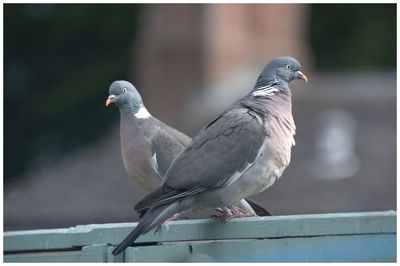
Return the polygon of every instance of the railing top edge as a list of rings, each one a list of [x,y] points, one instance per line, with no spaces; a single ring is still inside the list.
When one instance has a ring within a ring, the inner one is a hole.
[[[397,212],[393,210],[387,210],[389,211],[366,212],[331,213],[317,214],[282,215],[278,216],[255,217],[235,219],[233,219],[228,223],[244,223],[258,221],[256,222],[271,221],[289,220],[296,221],[314,219],[325,219],[344,218],[355,219],[365,217],[396,217]],[[4,232],[3,236],[38,234],[47,234],[51,233],[55,234],[74,233],[82,233],[89,232],[94,229],[114,229],[130,227],[129,228],[136,226],[137,222],[126,222],[122,223],[115,223],[95,224],[79,225],[67,228],[49,229],[39,229],[16,231],[8,231]],[[212,219],[189,219],[189,220],[173,221],[177,225],[184,224],[189,225],[211,223],[215,221]]]

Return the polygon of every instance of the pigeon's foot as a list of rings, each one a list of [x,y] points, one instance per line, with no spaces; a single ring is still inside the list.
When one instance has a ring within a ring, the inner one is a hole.
[[[164,223],[156,227],[155,232],[156,234],[159,230],[160,231],[162,225],[166,225],[166,224],[171,221],[186,220],[190,218],[186,217],[181,217],[180,218],[179,213],[177,213],[175,214],[163,222]]]
[[[228,214],[224,213],[226,214],[216,215],[212,215],[211,217],[215,219],[221,219],[221,222],[224,223],[231,219],[233,215],[234,214]]]
[[[224,211],[218,210],[219,211],[223,213],[220,215],[213,215],[210,217],[217,219],[221,219],[224,224],[226,222],[233,218],[253,217],[258,217],[258,216],[253,214],[240,212],[237,208],[233,207],[229,208],[223,208]]]
[[[236,213],[238,214],[227,214],[217,215],[213,215],[212,218],[219,219],[221,219],[224,224],[226,222],[233,218],[237,218],[250,217],[259,217],[251,214],[240,213]]]

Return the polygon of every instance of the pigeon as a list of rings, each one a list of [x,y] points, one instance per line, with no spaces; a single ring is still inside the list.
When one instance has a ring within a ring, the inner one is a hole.
[[[159,188],[161,184],[161,179],[176,155],[180,153],[186,145],[190,143],[191,138],[162,122],[150,114],[144,104],[141,96],[134,86],[128,81],[119,80],[113,82],[108,89],[110,95],[106,101],[106,107],[112,103],[116,104],[119,108],[120,112],[120,131],[121,151],[124,168],[128,174],[144,192],[148,194]]]
[[[300,70],[300,63],[292,57],[278,57],[269,62],[265,67],[258,78],[254,87],[248,95],[236,102],[202,129],[173,161],[163,177],[163,183],[161,187],[146,196],[136,204],[135,209],[144,213],[142,218],[132,232],[113,250],[112,254],[117,255],[123,251],[136,240],[139,236],[148,232],[162,223],[174,214],[184,211],[233,205],[242,199],[263,191],[275,183],[280,177],[290,161],[291,155],[291,147],[295,145],[294,136],[296,130],[292,114],[291,92],[288,83],[296,78],[307,82],[307,78]]]
[[[145,193],[151,193],[160,187],[162,182],[162,178],[173,160],[191,141],[191,138],[162,122],[150,114],[143,103],[142,97],[136,89],[129,81],[119,80],[113,82],[108,89],[110,95],[106,101],[106,106],[112,103],[116,104],[119,108],[121,117],[120,126],[121,151],[125,170],[128,174]],[[237,213],[252,216],[263,216],[270,215],[267,211],[252,200],[245,201],[243,198],[236,206],[224,207],[217,209],[228,219],[234,217]],[[173,217],[177,219],[178,215]]]

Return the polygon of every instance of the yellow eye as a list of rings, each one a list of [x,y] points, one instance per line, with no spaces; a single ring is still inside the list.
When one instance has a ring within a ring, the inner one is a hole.
[[[291,67],[291,66],[287,64],[288,65],[285,65],[286,70],[287,69],[290,69]]]
[[[124,87],[122,90],[124,92],[128,91],[126,90],[128,89]]]

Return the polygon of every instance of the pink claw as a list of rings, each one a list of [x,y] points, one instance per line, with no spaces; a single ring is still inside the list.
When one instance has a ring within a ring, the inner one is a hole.
[[[233,218],[253,217],[258,217],[257,215],[253,215],[249,213],[243,213],[236,209],[236,208],[232,208],[229,210],[230,209],[225,209],[222,215],[213,215],[210,217],[217,219],[221,219],[224,224],[226,222]]]

